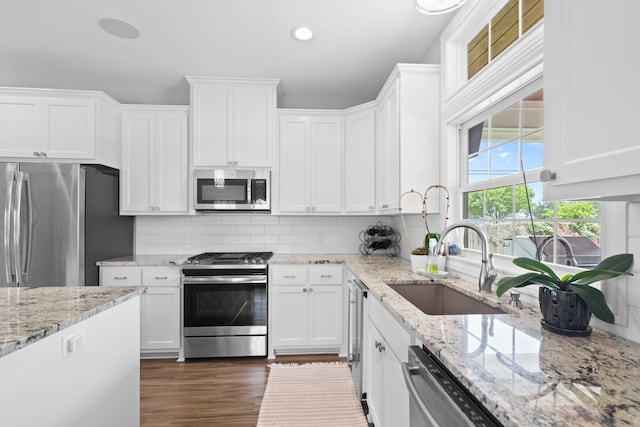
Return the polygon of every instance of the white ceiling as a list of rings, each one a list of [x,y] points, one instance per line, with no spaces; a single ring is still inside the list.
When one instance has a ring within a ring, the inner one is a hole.
[[[170,104],[188,105],[189,93],[185,75],[202,76],[280,78],[278,106],[288,108],[345,108],[373,100],[396,63],[420,62],[433,42],[439,43],[438,35],[453,15],[427,16],[416,11],[415,0],[0,0],[0,86],[41,87],[63,89],[101,90],[123,103]],[[107,33],[98,26],[101,18],[117,18],[133,24],[141,33],[138,39],[122,39]],[[315,38],[308,42],[295,41],[290,36],[291,28],[305,24],[314,30]]]

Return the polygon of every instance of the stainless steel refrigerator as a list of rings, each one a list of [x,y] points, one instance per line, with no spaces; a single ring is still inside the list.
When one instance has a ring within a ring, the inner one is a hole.
[[[78,286],[99,284],[97,261],[133,254],[133,217],[118,216],[119,190],[119,171],[104,166],[71,164],[39,163],[0,163],[0,223],[3,228],[3,238],[0,248],[0,286]]]

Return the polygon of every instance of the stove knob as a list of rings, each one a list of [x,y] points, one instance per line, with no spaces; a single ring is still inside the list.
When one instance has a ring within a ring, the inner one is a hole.
[[[249,259],[244,259],[244,263],[247,264],[249,263]]]
[[[254,261],[258,264],[264,264],[264,260],[260,257],[259,257]]]

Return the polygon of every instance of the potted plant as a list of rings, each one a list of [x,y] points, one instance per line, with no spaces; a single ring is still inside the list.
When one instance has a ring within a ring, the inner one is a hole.
[[[633,262],[633,254],[619,254],[604,259],[592,269],[566,275],[561,278],[546,264],[529,258],[517,258],[513,260],[514,264],[522,268],[532,271],[515,277],[505,277],[499,280],[496,293],[499,297],[512,288],[518,288],[530,285],[541,285],[539,289],[539,299],[540,307],[543,317],[541,321],[543,328],[565,335],[574,336],[589,336],[592,328],[588,325],[592,314],[605,322],[614,323],[614,315],[607,304],[603,292],[589,285],[595,282],[612,278],[622,275],[632,275],[628,271]]]

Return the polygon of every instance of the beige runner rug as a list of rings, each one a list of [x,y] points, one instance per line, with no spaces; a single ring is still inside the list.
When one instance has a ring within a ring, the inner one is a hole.
[[[278,426],[298,427],[307,426],[355,427],[368,425],[360,403],[356,396],[350,369],[346,363],[317,363],[298,365],[296,364],[272,364],[260,409],[257,427]]]

